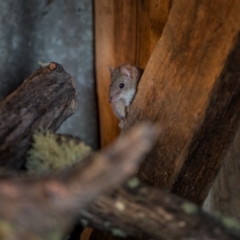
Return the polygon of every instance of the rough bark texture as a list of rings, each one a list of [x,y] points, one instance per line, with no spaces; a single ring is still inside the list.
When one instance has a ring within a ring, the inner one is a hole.
[[[136,172],[139,162],[150,149],[156,135],[153,127],[146,125],[142,125],[129,133],[127,136],[121,138],[113,145],[101,153],[97,153],[92,155],[73,167],[57,172],[39,176],[19,175],[14,176],[3,173],[0,177],[0,238],[12,240],[18,239],[22,240],[29,239],[60,239],[61,235],[69,228],[81,209],[96,198],[100,194],[117,186],[130,175]]]
[[[116,67],[123,63],[128,63],[145,69],[145,67],[152,52],[156,44],[160,37],[170,9],[170,0],[145,0],[141,1],[133,0],[120,0],[116,1],[112,0],[95,0],[95,28],[96,68],[96,75],[100,124],[100,130],[101,146],[103,147],[110,143],[119,133],[118,121],[113,114],[111,106],[108,102],[108,98],[110,82],[110,74],[108,66]]]
[[[49,66],[37,70],[34,74],[24,81],[22,85],[15,91],[0,102],[0,153],[1,157],[0,161],[0,165],[12,169],[17,169],[21,167],[24,161],[24,155],[29,147],[31,134],[35,130],[41,128],[55,131],[59,128],[63,121],[75,112],[77,105],[77,96],[73,81],[70,75],[66,73],[61,65],[54,63],[50,63]]]
[[[76,84],[76,90],[81,100],[78,104],[75,114],[61,125],[58,132],[81,136],[81,139],[89,145],[95,150],[99,148],[98,123],[98,118],[95,83],[94,57],[93,8],[93,1],[89,0],[78,0],[70,1],[66,4],[65,0],[16,0],[10,0],[6,1],[0,1],[0,46],[1,50],[0,59],[0,71],[1,75],[0,84],[0,101],[19,87],[18,86],[38,68],[38,59],[44,62],[55,61],[60,62],[66,71],[71,74]]]
[[[109,195],[103,195],[99,197],[95,203],[87,209],[83,209],[80,214],[80,220],[90,225],[106,231],[111,231],[114,235],[124,237],[131,235],[140,237],[146,239],[162,239],[166,240],[193,239],[240,239],[240,231],[236,227],[240,227],[238,223],[225,218],[211,216],[201,210],[195,205],[185,201],[178,197],[151,187],[149,187],[139,184],[133,185],[134,178],[120,189]],[[95,233],[91,239],[103,239],[107,239],[105,234],[96,236]]]
[[[238,66],[231,57],[231,51],[238,48],[238,33],[240,29],[240,17],[239,13],[240,7],[238,1],[232,0],[227,2],[222,0],[212,3],[206,0],[200,1],[179,1],[175,0],[162,36],[151,56],[139,85],[138,91],[131,107],[124,126],[124,132],[138,122],[145,120],[153,121],[160,125],[164,133],[158,140],[156,146],[141,167],[139,174],[141,179],[160,188],[171,189],[174,184],[173,191],[198,204],[202,203],[221,165],[226,150],[234,136],[240,119],[240,111],[236,107],[240,102],[240,97],[239,79],[234,77],[229,80],[224,74],[230,72]],[[201,148],[208,155],[202,155],[198,152]],[[210,138],[214,145],[210,145]],[[199,154],[198,160],[195,153]],[[180,187],[179,192],[176,187]],[[184,162],[186,163],[182,169]]]

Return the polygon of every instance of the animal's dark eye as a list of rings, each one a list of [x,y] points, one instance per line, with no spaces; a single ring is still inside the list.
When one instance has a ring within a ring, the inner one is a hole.
[[[124,88],[125,84],[124,86],[124,83],[120,83],[119,86],[119,88]]]

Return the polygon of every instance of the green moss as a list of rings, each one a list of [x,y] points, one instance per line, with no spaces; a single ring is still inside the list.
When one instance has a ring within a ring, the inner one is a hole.
[[[136,177],[132,177],[134,178],[129,179],[127,182],[128,187],[133,188],[135,188],[139,186],[140,182],[138,178]]]
[[[183,206],[181,206],[185,213],[189,214],[193,214],[197,212],[198,209],[196,205],[192,203],[188,202],[186,202],[181,205]]]
[[[235,220],[237,219],[222,216],[219,212],[215,212],[211,214],[213,215],[213,216],[224,225],[224,227],[228,228],[232,228],[235,229],[240,230],[240,225],[239,221]]]
[[[109,228],[111,224],[110,222],[106,221],[105,223],[104,221],[104,226],[105,228]]]
[[[228,228],[234,228],[240,230],[240,223],[236,220],[232,218],[226,217],[224,217],[221,219],[223,224]]]
[[[120,229],[115,228],[111,230],[111,231],[114,236],[122,237],[126,237],[128,235]]]
[[[84,225],[84,227],[88,225],[88,220],[84,219],[81,218],[80,221],[82,225],[83,227]]]
[[[77,143],[73,140],[69,141],[67,137],[61,135],[60,141],[58,141],[57,137],[54,133],[50,132],[42,133],[39,131],[34,133],[33,138],[33,143],[32,147],[28,152],[26,165],[27,169],[31,172],[42,172],[51,169],[58,169],[66,167],[71,165],[77,162],[81,159],[88,155],[91,150],[92,149],[83,142]]]
[[[62,234],[58,231],[54,231],[50,233],[49,233],[47,237],[45,238],[48,240],[58,240],[62,239],[63,235],[64,234]]]
[[[12,237],[12,232],[14,232],[11,225],[5,221],[1,220],[0,221],[0,239],[11,239]]]

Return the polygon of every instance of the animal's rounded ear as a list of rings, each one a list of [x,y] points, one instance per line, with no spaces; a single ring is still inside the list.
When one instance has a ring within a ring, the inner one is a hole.
[[[113,73],[114,70],[109,64],[108,67],[111,73]]]
[[[138,71],[136,67],[134,66],[132,66],[128,64],[124,64],[120,66],[120,72],[125,74],[130,78],[133,80],[135,80],[137,77]]]
[[[124,64],[120,66],[120,72],[127,75],[129,78],[132,78],[132,66],[128,64]]]

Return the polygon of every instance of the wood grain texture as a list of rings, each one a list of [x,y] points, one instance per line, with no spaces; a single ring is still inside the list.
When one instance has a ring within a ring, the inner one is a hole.
[[[109,97],[110,73],[108,67],[108,65],[114,64],[113,51],[114,53],[114,17],[113,12],[114,10],[112,0],[105,0],[101,1],[96,0],[94,1],[95,17],[95,59],[96,77],[96,81],[98,104],[99,118],[100,134],[100,138],[101,146],[104,146],[108,144],[118,135],[119,131],[118,122],[114,115],[113,115],[111,107],[108,101]]]
[[[108,102],[108,97],[110,81],[110,74],[107,65],[109,64],[115,67],[123,63],[128,63],[140,67],[144,69],[156,44],[160,37],[167,19],[167,18],[171,5],[171,0],[127,0],[129,1],[121,0],[116,1],[112,0],[95,0],[95,34],[96,66],[96,74],[98,98],[99,115],[100,121],[100,130],[101,146],[104,146],[108,144],[120,133],[120,129],[118,126],[118,121],[114,115],[110,105]],[[92,238],[97,240],[102,239],[106,239],[106,235],[111,239],[117,239],[107,234],[101,236],[101,233],[98,231],[93,233]]]
[[[209,101],[208,109],[206,111],[203,123],[198,132],[195,136],[189,148],[189,152],[182,168],[175,183],[172,188],[172,192],[190,200],[198,204],[202,204],[206,197],[210,188],[222,165],[224,159],[236,133],[240,124],[240,73],[239,69],[240,63],[240,33],[236,40],[235,46],[230,53],[226,62],[225,66],[212,91]]]
[[[142,1],[138,1],[137,6],[137,19],[136,26],[137,24],[136,31],[137,31],[136,36],[136,51],[135,56],[136,54],[135,64],[144,70],[146,66],[152,52],[161,36],[164,27],[167,20],[171,5],[170,4],[170,0],[144,0]]]
[[[145,68],[151,54],[156,44],[160,37],[168,15],[170,7],[170,0],[163,0],[159,1],[155,0],[143,0],[139,1],[135,0],[120,0],[116,1],[112,0],[105,0],[99,1],[95,0],[95,25],[96,73],[98,100],[100,124],[100,130],[101,146],[104,146],[108,144],[120,133],[120,129],[118,126],[118,121],[113,114],[111,106],[108,102],[110,79],[110,74],[108,66],[117,67],[123,63],[127,63]]]
[[[160,138],[154,149],[141,167],[139,174],[141,179],[160,188],[170,189],[177,179],[178,175],[194,144],[204,144],[202,132],[202,126],[207,123],[207,110],[211,108],[218,114],[225,113],[230,114],[234,121],[228,121],[229,132],[226,132],[228,141],[224,142],[224,133],[219,140],[219,151],[224,150],[234,134],[234,129],[240,111],[235,112],[236,108],[234,107],[227,110],[227,101],[231,100],[231,96],[239,91],[237,82],[236,91],[229,93],[229,88],[232,83],[228,81],[222,94],[229,94],[229,98],[222,99],[222,104],[214,106],[214,95],[224,79],[220,77],[229,55],[236,42],[237,35],[240,29],[240,17],[238,13],[240,6],[237,1],[232,0],[227,2],[222,0],[212,3],[206,0],[200,1],[179,1],[175,0],[162,36],[152,54],[139,85],[138,91],[129,113],[124,128],[124,132],[139,121],[147,120],[155,122],[161,126],[164,132],[164,136]],[[210,156],[212,163],[206,168],[199,168],[199,178],[209,177],[212,182],[222,160]],[[213,129],[212,138],[218,137],[216,122],[210,120],[207,127]],[[203,195],[197,192],[194,201],[198,203],[203,201]],[[215,152],[216,156],[224,156],[219,153]],[[205,187],[209,190],[210,184]],[[190,193],[191,189],[188,192],[190,198]],[[190,186],[195,187],[188,182]],[[183,195],[188,198],[187,194]]]
[[[97,86],[98,102],[100,126],[100,132],[101,146],[105,146],[111,142],[120,132],[117,118],[114,116],[109,100],[110,72],[108,68],[108,65],[115,67],[124,62],[127,62],[133,64],[135,60],[135,52],[136,28],[135,30],[136,23],[135,16],[136,12],[135,8],[136,0],[123,1],[123,0],[118,1],[108,0],[99,1],[95,0],[95,45],[96,53],[95,57],[96,65],[96,74]]]
[[[70,75],[66,73],[61,65],[54,63],[50,63],[47,67],[38,69],[34,74],[24,81],[22,85],[15,91],[0,102],[0,165],[10,169],[17,169],[21,167],[24,162],[24,156],[30,145],[30,138],[33,131],[41,128],[56,131],[65,120],[75,112],[77,105],[77,96],[73,81]]]

